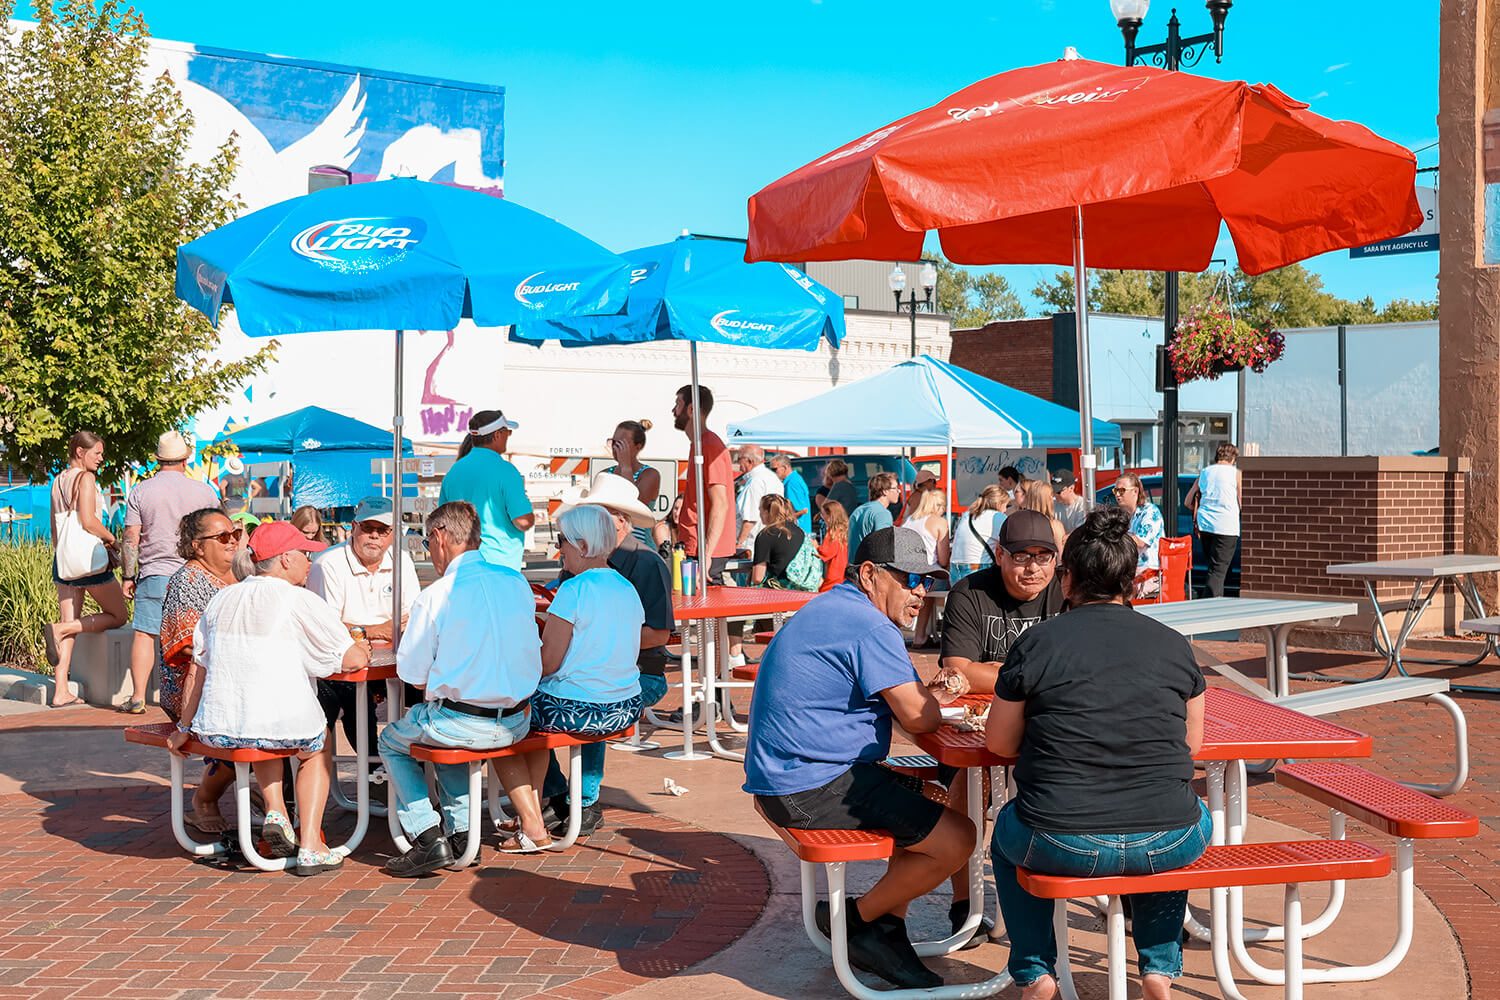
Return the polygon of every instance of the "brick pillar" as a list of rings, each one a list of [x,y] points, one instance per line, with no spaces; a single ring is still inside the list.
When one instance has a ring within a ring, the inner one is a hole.
[[[1241,594],[1246,597],[1321,597],[1366,600],[1364,585],[1359,579],[1329,576],[1325,568],[1333,564],[1419,557],[1464,552],[1467,460],[1423,456],[1312,458],[1255,457],[1239,459],[1243,473]],[[1434,631],[1456,626],[1463,605],[1449,594],[1436,599],[1418,628]],[[1407,598],[1411,584],[1385,580],[1376,587],[1381,603]],[[1339,628],[1366,634],[1373,622],[1368,608],[1356,619],[1346,619]]]

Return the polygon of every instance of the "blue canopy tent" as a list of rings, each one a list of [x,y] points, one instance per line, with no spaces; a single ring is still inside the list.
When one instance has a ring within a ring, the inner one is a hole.
[[[371,460],[392,458],[391,431],[312,405],[244,428],[223,437],[237,447],[243,460],[248,463],[288,461],[293,469],[291,502],[294,507],[306,504],[321,508],[351,506],[372,492]],[[412,455],[411,441],[402,438],[402,454]]]
[[[729,438],[765,445],[870,448],[935,447],[947,451],[950,471],[955,448],[1080,448],[1081,423],[1078,412],[925,355],[898,364],[884,372],[825,392],[801,402],[728,426]],[[1122,439],[1118,425],[1093,419],[1093,445],[1119,448]],[[954,476],[949,475],[949,506],[953,505]]]

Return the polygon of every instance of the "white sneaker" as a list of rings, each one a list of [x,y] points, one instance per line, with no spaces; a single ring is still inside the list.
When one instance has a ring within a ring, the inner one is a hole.
[[[738,667],[743,667],[747,665],[746,656],[742,653],[732,654],[728,657],[728,663],[731,668]]]

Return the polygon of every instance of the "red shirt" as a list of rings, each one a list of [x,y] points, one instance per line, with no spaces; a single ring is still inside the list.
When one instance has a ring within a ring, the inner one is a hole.
[[[734,526],[734,472],[727,447],[721,438],[705,428],[702,433],[704,461],[704,489],[711,492],[713,486],[722,485],[725,490],[725,504],[723,515],[726,520],[717,545],[711,554],[711,558],[730,557],[735,553],[736,534]],[[696,527],[699,518],[696,491],[696,476],[693,466],[694,451],[690,449],[687,483],[679,519],[679,538],[684,544],[686,555],[697,558],[698,553]],[[710,529],[705,524],[704,535],[706,541]]]
[[[830,533],[824,539],[818,550],[818,554],[825,564],[824,582],[819,589],[820,592],[826,591],[844,581],[848,560],[847,543]]]

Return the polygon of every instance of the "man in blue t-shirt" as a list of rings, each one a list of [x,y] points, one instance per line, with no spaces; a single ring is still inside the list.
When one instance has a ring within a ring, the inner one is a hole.
[[[901,629],[913,625],[932,579],[946,579],[948,573],[931,563],[916,533],[885,527],[866,536],[849,564],[845,581],[806,605],[781,630],[762,658],[750,718],[743,790],[752,793],[766,816],[782,827],[810,829],[879,829],[889,832],[897,846],[885,875],[864,895],[846,907],[850,964],[903,988],[933,988],[943,980],[921,963],[912,946],[903,919],[908,903],[937,887],[965,863],[976,842],[970,819],[931,800],[883,763],[889,752],[893,718],[909,733],[933,733],[941,723],[939,704],[921,682],[904,645]],[[816,914],[820,928],[828,934],[828,905],[820,903]]]
[[[475,507],[480,517],[481,537],[480,555],[488,562],[518,570],[524,569],[524,535],[536,522],[522,474],[504,457],[511,432],[518,427],[499,410],[477,412],[470,420],[466,443],[471,449],[450,468],[441,483],[439,505],[458,500],[467,501]]]
[[[849,518],[848,552],[853,555],[865,537],[882,528],[889,528],[895,524],[889,505],[900,499],[900,490],[895,473],[881,472],[870,478],[867,489],[869,501],[856,508]]]
[[[811,535],[812,527],[810,494],[806,481],[799,475],[794,473],[789,457],[783,453],[776,453],[768,463],[771,469],[783,483],[784,495],[796,513],[796,522],[805,534]]]

